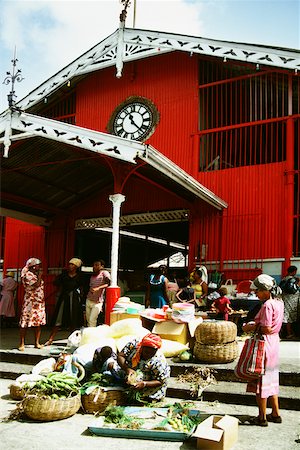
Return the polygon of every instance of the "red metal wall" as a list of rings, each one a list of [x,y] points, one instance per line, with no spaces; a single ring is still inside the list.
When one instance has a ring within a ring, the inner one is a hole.
[[[30,257],[36,257],[44,261],[45,257],[44,244],[44,239],[45,231],[43,227],[34,225],[14,219],[8,217],[6,220],[6,235],[4,257],[4,270],[11,268],[22,268]]]
[[[284,185],[285,181],[284,170],[284,163],[275,163],[273,164],[243,167],[239,168],[212,172],[200,173],[198,180],[222,198],[228,203],[228,209],[224,210],[223,217],[222,248],[221,252],[225,260],[272,258],[282,257],[284,253],[284,223],[285,219],[282,208],[284,204]],[[216,259],[217,255],[214,251],[210,259]],[[211,235],[210,239],[216,239]]]
[[[171,53],[171,54],[152,57],[132,63],[124,64],[123,76],[119,79],[115,77],[115,68],[110,68],[90,75],[77,86],[77,94],[76,124],[82,126],[105,132],[110,117],[115,108],[128,97],[134,95],[139,95],[151,99],[157,107],[160,114],[160,121],[155,132],[147,141],[162,153],[166,155],[185,170],[191,173],[196,169],[191,155],[193,142],[190,134],[198,130],[198,61],[196,57],[191,57],[186,53]]]

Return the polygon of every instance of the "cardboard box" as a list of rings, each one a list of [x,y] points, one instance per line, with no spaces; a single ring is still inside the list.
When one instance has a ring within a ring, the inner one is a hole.
[[[130,318],[140,318],[140,314],[139,313],[135,314],[129,314],[125,312],[111,312],[110,315],[110,325],[118,321]]]
[[[198,426],[193,435],[193,437],[197,437],[197,449],[208,450],[230,450],[235,443],[237,442],[238,438],[238,419],[227,415],[223,416],[212,415],[202,422]]]
[[[187,344],[190,338],[189,334],[188,325],[185,323],[179,324],[171,320],[160,322],[155,324],[152,331],[157,334],[163,339],[175,341],[179,342],[183,344]]]

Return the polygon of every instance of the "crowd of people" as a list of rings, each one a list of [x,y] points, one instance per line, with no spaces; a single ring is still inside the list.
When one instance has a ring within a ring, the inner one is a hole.
[[[51,325],[52,329],[46,345],[51,345],[58,330],[62,327],[74,330],[84,326],[94,327],[99,324],[104,322],[105,296],[106,289],[110,284],[110,273],[105,268],[105,262],[100,259],[93,264],[93,272],[87,286],[87,279],[81,272],[82,261],[75,257],[69,260],[67,267],[62,273],[55,278],[54,283],[58,290],[57,299]],[[194,304],[196,311],[210,310],[215,313],[215,318],[219,320],[228,320],[230,315],[233,311],[230,302],[226,287],[215,284],[215,288],[211,290],[205,266],[198,266],[184,276],[174,270],[168,271],[167,266],[161,265],[150,274],[147,282],[145,306],[152,308],[162,308],[166,305],[171,308],[174,303],[182,302]],[[29,258],[21,272],[21,280],[25,293],[20,316],[20,350],[24,349],[26,332],[27,328],[33,327],[35,331],[35,347],[40,348],[40,327],[46,323],[46,318],[44,296],[44,284],[42,274],[41,260],[35,258]],[[300,290],[300,280],[296,277],[297,271],[297,266],[290,266],[285,276],[280,283],[284,308],[283,323],[287,339],[295,339],[295,323],[299,320],[300,308],[299,302]],[[14,296],[18,285],[14,278],[14,273],[10,271],[5,274],[2,284],[0,307],[1,326],[9,326],[16,314],[14,304]],[[254,310],[249,313],[249,318],[253,317]],[[256,307],[255,314],[259,311]]]
[[[299,318],[300,279],[296,277],[297,267],[291,265],[278,286],[274,278],[266,274],[259,275],[252,283],[250,288],[256,295],[260,302],[254,313],[248,315],[243,326],[244,333],[257,332],[264,336],[265,346],[265,374],[254,381],[248,381],[247,391],[255,393],[259,414],[252,421],[254,425],[267,426],[268,422],[281,423],[278,398],[279,386],[279,370],[278,366],[280,334],[283,323],[286,327],[287,339],[295,339],[295,323]],[[93,362],[94,371],[108,374],[114,378],[117,384],[126,385],[147,402],[159,401],[165,396],[170,369],[163,354],[159,350],[162,345],[161,337],[149,332],[144,338],[132,340],[116,355],[110,347],[105,346],[95,351]],[[68,267],[53,281],[58,290],[58,295],[54,313],[51,333],[45,345],[51,345],[55,335],[61,327],[67,327],[71,331],[83,325],[95,327],[105,307],[105,290],[110,284],[110,275],[103,260],[95,261],[93,265],[93,272],[89,279],[89,285],[86,290],[81,270],[82,260],[74,257],[68,263]],[[188,276],[180,277],[173,271],[169,273],[166,266],[162,265],[149,275],[146,297],[146,306],[153,308],[171,307],[175,302],[192,302],[199,311],[209,308],[215,312],[217,320],[227,320],[232,310],[225,286],[214,289],[213,300],[209,306],[207,302],[209,287],[206,271],[196,266]],[[25,291],[20,318],[20,339],[19,350],[24,352],[26,335],[28,328],[34,328],[35,348],[41,348],[41,326],[46,325],[46,313],[41,259],[29,258],[21,272],[21,280]],[[14,296],[17,286],[13,272],[7,272],[2,282],[0,310],[1,319],[15,317]],[[267,399],[271,407],[271,413],[267,414]]]

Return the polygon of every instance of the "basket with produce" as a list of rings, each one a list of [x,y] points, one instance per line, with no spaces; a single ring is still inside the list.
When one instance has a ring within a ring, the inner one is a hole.
[[[82,396],[81,398],[83,410],[87,413],[96,413],[101,412],[105,410],[107,406],[112,405],[125,405],[127,397],[124,389],[120,386],[112,386],[113,382],[112,378],[108,375],[100,374],[101,373],[96,373],[91,376],[90,380],[85,383],[80,389]]]
[[[40,421],[51,421],[63,419],[74,415],[79,409],[81,405],[79,386],[77,378],[67,373],[52,372],[38,382],[30,389],[28,389],[25,397],[22,402],[21,408],[26,416],[32,419]]]
[[[25,396],[27,391],[34,387],[37,382],[44,379],[45,377],[41,375],[29,374],[24,374],[20,376],[9,386],[10,392],[10,397],[14,400],[22,400]]]

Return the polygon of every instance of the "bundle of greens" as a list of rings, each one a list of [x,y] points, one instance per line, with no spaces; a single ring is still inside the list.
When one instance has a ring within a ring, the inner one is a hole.
[[[103,387],[114,386],[115,382],[112,376],[108,375],[109,374],[94,373],[87,382],[82,385],[80,389],[80,392],[82,395],[87,394],[87,395],[94,391],[96,388]]]
[[[174,404],[169,406],[166,419],[164,419],[158,424],[157,429],[165,429],[169,425],[176,431],[187,433],[191,433],[195,427],[200,423],[202,419],[200,419],[200,414],[190,415],[190,403],[180,403],[178,402]]]
[[[140,429],[144,423],[144,420],[138,418],[132,417],[124,413],[124,407],[120,406],[109,406],[104,410],[105,423],[111,423],[115,424],[117,428]]]

